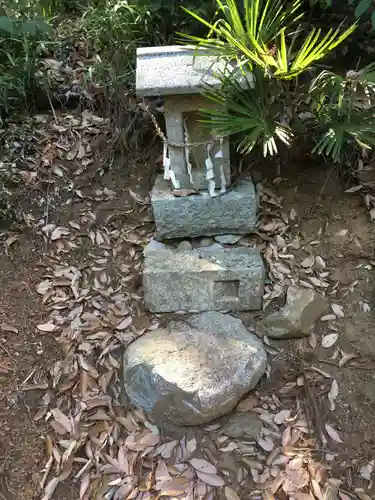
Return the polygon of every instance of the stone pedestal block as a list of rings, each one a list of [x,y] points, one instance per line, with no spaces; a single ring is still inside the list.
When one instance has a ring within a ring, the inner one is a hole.
[[[156,226],[155,238],[159,240],[178,238],[193,237],[227,234],[248,234],[254,230],[257,219],[258,200],[252,180],[248,178],[242,180],[232,189],[226,193],[212,198],[206,191],[200,194],[183,197],[177,197],[172,194],[168,182],[163,179],[162,175],[158,175],[154,187],[151,193],[151,200]]]
[[[255,249],[239,247],[208,250],[204,248],[192,250],[146,249],[143,277],[146,304],[151,312],[202,311],[241,311],[256,310],[261,308],[264,285],[264,265],[259,252]]]

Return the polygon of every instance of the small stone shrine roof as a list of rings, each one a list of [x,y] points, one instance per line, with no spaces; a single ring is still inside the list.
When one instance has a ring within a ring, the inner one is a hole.
[[[172,95],[191,94],[200,94],[205,84],[217,87],[221,84],[214,74],[220,67],[216,56],[210,55],[203,55],[206,51],[190,46],[167,46],[163,47],[159,47],[137,48],[136,92],[140,96]]]

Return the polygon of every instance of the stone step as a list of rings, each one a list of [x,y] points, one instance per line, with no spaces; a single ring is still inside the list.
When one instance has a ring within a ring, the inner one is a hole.
[[[193,237],[227,234],[248,234],[254,230],[257,219],[258,201],[254,185],[250,178],[241,179],[237,185],[225,193],[215,197],[210,197],[208,193],[204,191],[200,194],[185,196],[174,196],[170,189],[169,183],[163,179],[161,174],[156,179],[154,187],[151,193],[151,201],[156,227],[155,238],[159,240],[178,238]]]
[[[214,249],[204,248],[188,250],[178,250],[166,248],[146,248],[143,275],[143,282],[146,305],[151,312],[171,312],[184,311],[188,312],[215,311],[245,311],[261,309],[264,287],[265,272],[263,262],[258,250],[245,247],[239,247]]]

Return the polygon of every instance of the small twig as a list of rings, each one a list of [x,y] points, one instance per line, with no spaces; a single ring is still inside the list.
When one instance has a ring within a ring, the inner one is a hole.
[[[0,342],[0,347],[2,347],[2,348],[15,363],[18,364],[18,362],[16,358],[14,358],[7,348],[1,343]]]
[[[27,383],[34,374],[36,371],[36,369],[32,370],[32,371],[22,383],[21,386]]]
[[[49,177],[47,189],[46,196],[46,211],[45,215],[46,219],[45,225],[49,224],[48,223],[49,211],[49,192],[52,175],[52,161],[50,166],[49,173]]]
[[[45,88],[46,93],[49,103],[50,107],[54,117],[56,124],[58,124],[58,121],[56,113],[51,100],[49,92],[47,88]]]
[[[40,483],[40,487],[42,491],[43,490],[47,479],[53,464],[53,456],[51,455],[48,460],[46,465],[44,469],[44,474]]]
[[[315,209],[321,198],[326,186],[331,175],[336,168],[336,166],[333,166],[328,173],[320,191],[316,199],[311,208],[306,210],[300,217],[297,222],[300,222],[308,213],[311,217]]]
[[[306,408],[310,423],[314,430],[317,442],[320,447],[323,447],[322,437],[323,431],[323,424],[321,420],[321,411],[318,404],[318,400],[309,382],[308,377],[306,373],[306,369],[304,365],[304,361],[297,356],[293,355],[292,361],[303,375],[305,392],[307,401],[306,402]]]
[[[321,363],[329,364],[335,366],[337,368],[339,368],[339,366],[334,362],[330,360],[319,359],[318,362]]]

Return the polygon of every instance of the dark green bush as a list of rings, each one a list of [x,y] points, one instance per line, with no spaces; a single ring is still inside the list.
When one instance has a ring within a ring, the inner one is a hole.
[[[4,15],[0,17],[0,118],[15,110],[27,105],[27,101],[31,99],[36,88],[37,83],[36,76],[40,57],[43,52],[44,44],[51,29],[44,20],[40,18],[28,19],[21,17],[9,17]]]

